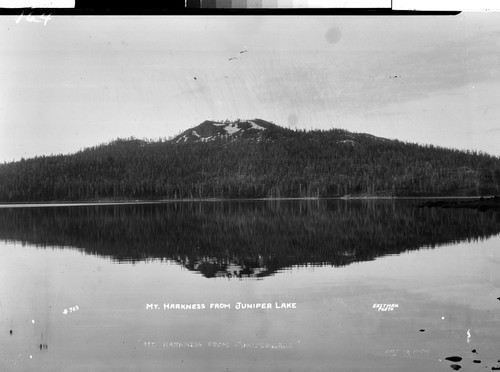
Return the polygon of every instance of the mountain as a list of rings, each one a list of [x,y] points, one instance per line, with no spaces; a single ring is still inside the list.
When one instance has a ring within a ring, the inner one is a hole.
[[[336,197],[346,195],[379,196],[468,196],[500,193],[500,158],[482,153],[441,148],[430,145],[425,146],[336,129],[321,131],[291,130],[260,119],[230,122],[205,121],[168,141],[149,141],[134,139],[121,139],[83,150],[71,155],[42,156],[15,162],[0,164],[0,202],[29,202],[59,200],[78,201],[86,200],[216,198],[315,197]]]
[[[254,139],[258,141],[264,138],[270,138],[273,134],[286,133],[287,130],[269,122],[259,119],[240,121],[239,120],[232,122],[228,120],[222,122],[210,121],[208,120],[193,128],[187,130],[172,139],[172,142],[177,143],[207,142],[223,138],[232,140],[237,139]]]

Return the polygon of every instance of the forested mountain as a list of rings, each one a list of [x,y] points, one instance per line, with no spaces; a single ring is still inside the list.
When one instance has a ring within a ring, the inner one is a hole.
[[[335,129],[324,131],[290,130],[259,119],[249,121],[223,122],[207,121],[186,131],[169,141],[147,141],[135,139],[120,139],[69,155],[44,156],[0,165],[0,202],[17,202],[64,200],[68,201],[114,199],[243,198],[282,197],[330,197],[346,195],[412,196],[469,195],[496,194],[500,192],[500,158],[481,153],[461,151],[413,144]]]

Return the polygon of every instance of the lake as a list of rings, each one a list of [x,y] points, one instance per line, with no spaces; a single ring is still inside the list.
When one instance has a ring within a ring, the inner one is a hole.
[[[420,200],[303,200],[261,201],[219,201],[102,205],[1,207],[0,217],[0,370],[11,371],[422,371],[481,370],[500,367],[500,214],[470,210],[414,208]]]

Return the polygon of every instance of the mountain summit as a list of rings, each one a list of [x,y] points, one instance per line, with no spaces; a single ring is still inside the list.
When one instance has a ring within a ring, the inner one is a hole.
[[[252,139],[261,140],[263,136],[268,137],[274,133],[279,132],[284,132],[288,130],[267,121],[259,119],[247,120],[238,120],[234,121],[227,120],[220,122],[207,120],[195,127],[188,129],[172,139],[171,142],[178,143],[207,142],[222,138],[226,138],[235,139],[239,138],[244,139]]]

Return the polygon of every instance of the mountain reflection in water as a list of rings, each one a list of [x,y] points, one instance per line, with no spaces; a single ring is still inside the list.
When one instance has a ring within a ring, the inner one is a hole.
[[[413,207],[414,200],[357,200],[353,201],[333,200],[253,201],[187,202],[156,204],[103,205],[15,208],[0,208],[0,239],[17,241],[42,247],[50,246],[80,250],[88,254],[102,256],[121,263],[155,259],[175,261],[190,270],[199,272],[206,277],[264,277],[293,266],[320,265],[344,266],[356,262],[373,260],[377,257],[467,240],[477,240],[490,237],[500,232],[500,214],[463,210],[419,209]]]

